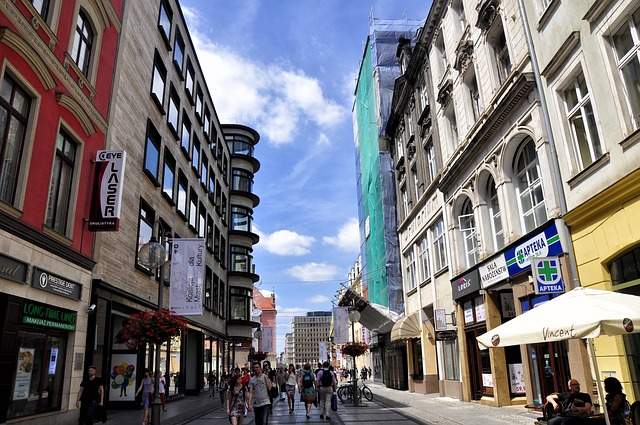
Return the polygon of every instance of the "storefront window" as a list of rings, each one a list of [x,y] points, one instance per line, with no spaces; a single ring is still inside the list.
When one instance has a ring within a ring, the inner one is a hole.
[[[168,395],[178,394],[180,392],[181,366],[181,334],[171,337],[169,346],[170,352],[169,370],[168,389]]]
[[[229,288],[230,294],[230,320],[249,320],[250,307],[251,297],[251,293],[248,289],[242,288],[232,287]]]
[[[423,379],[423,375],[422,350],[421,339],[412,339],[410,342],[412,352],[413,360],[412,364],[413,368],[413,378],[418,380]]]
[[[458,344],[457,339],[450,341],[444,341],[442,346],[443,350],[444,364],[444,376],[446,380],[460,380],[459,371],[459,363]]]
[[[15,371],[9,372],[14,374],[13,387],[7,413],[8,419],[37,414],[60,409],[64,374],[64,366],[66,355],[66,335],[57,333],[47,330],[47,334],[34,331],[18,331],[17,336],[16,367]]]

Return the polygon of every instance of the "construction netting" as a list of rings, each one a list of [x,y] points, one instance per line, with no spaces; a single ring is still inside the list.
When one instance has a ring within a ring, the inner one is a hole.
[[[418,30],[422,25],[422,21],[408,20],[382,20],[372,19],[358,78],[353,109],[353,123],[356,152],[357,192],[361,239],[362,277],[366,296],[370,302],[386,307],[398,314],[404,311],[396,214],[395,175],[391,156],[383,140],[385,127],[390,113],[394,83],[400,72],[396,51],[400,38],[415,39]]]

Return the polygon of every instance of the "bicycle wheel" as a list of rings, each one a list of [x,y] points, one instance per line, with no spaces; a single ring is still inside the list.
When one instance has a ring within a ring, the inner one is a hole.
[[[338,388],[337,392],[337,396],[341,403],[344,403],[346,398],[348,397],[348,387],[344,386],[342,386]]]
[[[365,386],[362,389],[362,394],[366,400],[371,401],[373,401],[373,394],[369,387]]]

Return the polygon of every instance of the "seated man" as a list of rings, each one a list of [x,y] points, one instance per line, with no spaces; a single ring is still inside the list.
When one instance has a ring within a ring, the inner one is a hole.
[[[592,414],[592,401],[589,394],[580,392],[580,385],[577,380],[571,379],[568,383],[570,391],[558,394],[552,394],[547,397],[547,402],[551,404],[556,415],[548,421],[548,425],[577,425],[585,423],[584,418]]]

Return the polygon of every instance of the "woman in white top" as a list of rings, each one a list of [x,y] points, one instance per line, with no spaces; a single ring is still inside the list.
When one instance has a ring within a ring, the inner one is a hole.
[[[285,385],[289,408],[289,413],[292,414],[294,410],[295,393],[297,382],[296,371],[294,365],[290,364],[287,372],[286,373],[286,381]]]
[[[166,403],[165,390],[166,382],[165,378],[162,374],[162,372],[158,371],[160,372],[157,372],[159,379],[159,394],[163,411],[166,412]]]

